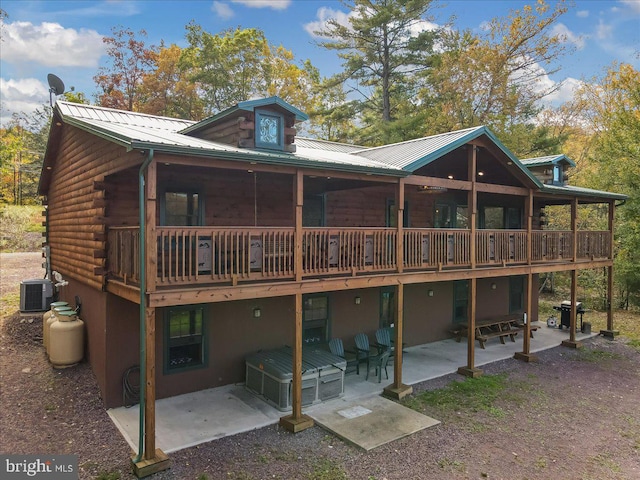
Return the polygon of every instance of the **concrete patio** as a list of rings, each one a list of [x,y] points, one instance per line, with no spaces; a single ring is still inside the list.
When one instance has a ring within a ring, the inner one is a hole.
[[[278,410],[247,390],[243,385],[230,385],[159,400],[156,403],[156,446],[168,453],[212,440],[277,423],[287,413]],[[466,365],[467,343],[464,338],[459,344],[453,338],[441,341],[405,348],[403,358],[403,383],[410,385],[456,372],[458,367]],[[378,383],[373,370],[366,381],[363,370],[360,375],[350,374],[345,377],[344,393],[341,397],[303,408],[304,412],[326,428],[331,429],[326,423],[328,412],[356,408],[382,393],[383,388],[393,381],[393,365],[388,368],[390,379]],[[489,340],[484,350],[476,345],[476,367],[511,357],[522,348],[522,337],[518,335],[515,343],[508,340],[503,344],[496,338]],[[107,410],[110,417],[124,437],[135,451],[138,447],[138,417],[139,409],[137,405],[130,408],[123,407]],[[559,346],[562,341],[569,338],[569,331],[550,328],[540,322],[531,342],[531,353]],[[582,340],[598,334],[578,334],[576,340]],[[380,443],[374,439],[366,444],[376,446]],[[424,428],[435,423],[427,420]]]

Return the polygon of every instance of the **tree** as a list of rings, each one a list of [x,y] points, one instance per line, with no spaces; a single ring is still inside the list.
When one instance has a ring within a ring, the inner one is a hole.
[[[351,81],[350,90],[360,93],[362,100],[358,100],[358,110],[371,112],[370,118],[387,124],[396,118],[398,105],[405,99],[412,98],[415,87],[414,77],[430,67],[437,31],[432,28],[427,15],[431,7],[431,0],[355,0],[342,2],[351,10],[348,25],[342,25],[337,19],[329,20],[325,28],[315,33],[330,40],[318,42],[322,47],[339,52],[338,56],[343,60],[343,71],[332,78],[330,86]]]
[[[137,110],[138,104],[139,89],[145,75],[150,72],[153,66],[155,47],[146,47],[144,41],[136,38],[135,34],[131,29],[120,27],[112,28],[113,37],[103,37],[103,41],[107,46],[107,54],[109,58],[110,66],[101,67],[94,79],[98,88],[103,92],[97,95],[97,103],[102,106],[132,111]],[[146,37],[146,32],[141,30],[137,33],[141,37]]]
[[[220,35],[213,35],[203,30],[201,26],[192,23],[187,26],[187,39],[189,46],[184,50],[181,60],[181,67],[190,69],[191,74],[190,79],[195,82],[199,92],[205,103],[205,114],[211,114],[250,98],[254,93],[266,90],[262,66],[269,54],[269,47],[262,31],[255,29],[244,29],[228,30]]]
[[[313,105],[315,69],[308,60],[301,66],[296,65],[292,52],[281,46],[270,45],[260,29],[242,29],[228,30],[218,35],[214,35],[203,30],[201,26],[192,23],[187,26],[187,39],[189,46],[183,50],[179,64],[183,70],[189,72],[189,79],[194,82],[200,95],[204,100],[205,114],[215,113],[243,101],[256,97],[263,97],[276,95],[303,110],[307,110]]]
[[[150,114],[197,120],[201,119],[204,114],[204,108],[203,101],[199,98],[196,85],[189,78],[189,69],[179,67],[182,54],[182,49],[173,43],[169,48],[161,45],[158,51],[151,54],[155,69],[144,75],[139,91],[139,111]]]
[[[82,104],[90,104],[89,100],[83,92],[77,92],[73,90],[72,91],[66,92],[63,95],[64,100],[68,102]]]
[[[420,98],[425,104],[434,106],[431,124],[437,130],[432,133],[481,125],[490,126],[507,145],[523,156],[532,154],[551,153],[559,148],[562,138],[549,138],[550,130],[539,129],[532,120],[540,113],[539,101],[557,89],[559,85],[546,85],[544,81],[548,75],[557,71],[560,67],[553,67],[565,52],[566,48],[560,35],[551,33],[552,25],[567,11],[563,1],[559,1],[552,10],[543,0],[538,0],[535,7],[526,5],[520,10],[514,10],[505,18],[494,18],[487,25],[486,34],[475,35],[469,31],[460,32],[452,31],[444,32],[441,37],[443,50],[430,73],[429,80],[420,93]]]
[[[593,136],[592,146],[588,156],[589,168],[584,168],[576,179],[579,185],[622,193],[630,196],[623,207],[616,209],[616,249],[615,274],[621,297],[621,304],[627,306],[629,302],[640,305],[640,272],[637,267],[640,263],[640,142],[640,72],[628,64],[614,65],[608,69],[603,78],[596,78],[584,84],[577,94],[577,102],[584,108],[583,112]]]
[[[37,190],[46,145],[50,119],[50,107],[46,105],[31,114],[14,114],[6,129],[1,129],[0,142],[0,175],[1,179],[0,188],[0,203],[19,205],[37,205],[39,201]]]

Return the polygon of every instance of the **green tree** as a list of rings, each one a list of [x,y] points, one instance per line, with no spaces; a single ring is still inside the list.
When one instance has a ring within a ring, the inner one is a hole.
[[[107,54],[109,58],[109,65],[100,68],[94,80],[100,92],[97,96],[97,103],[102,106],[131,111],[137,110],[138,106],[139,89],[145,75],[152,70],[154,55],[156,48],[146,46],[144,40],[138,39],[132,29],[121,27],[112,28],[113,37],[104,37],[103,41],[107,46]],[[146,37],[146,33],[143,29],[138,32],[138,37]]]
[[[476,35],[469,31],[460,32],[451,30],[443,33],[441,39],[443,50],[430,73],[429,80],[421,91],[419,96],[426,106],[432,106],[426,126],[434,133],[480,125],[487,125],[498,134],[499,138],[519,155],[528,156],[556,152],[563,138],[550,138],[551,130],[538,127],[533,120],[540,112],[539,101],[557,89],[559,85],[547,86],[544,81],[547,76],[558,71],[559,60],[566,51],[566,45],[561,36],[552,32],[552,27],[567,10],[563,1],[559,1],[552,9],[542,0],[538,0],[535,6],[525,5],[521,10],[512,10],[507,17],[496,17],[490,21],[484,34]]]
[[[217,112],[250,98],[257,92],[264,92],[266,88],[262,67],[269,55],[269,47],[263,32],[257,29],[244,29],[228,30],[219,35],[214,35],[203,30],[201,26],[192,23],[187,26],[187,39],[189,46],[184,50],[181,60],[181,66],[191,70],[191,80],[195,82],[199,92],[205,103],[205,113],[209,114]]]
[[[318,42],[320,46],[337,52],[342,61],[343,71],[332,78],[328,86],[349,82],[349,91],[360,93],[361,98],[355,106],[368,118],[369,123],[376,122],[379,127],[396,119],[400,103],[414,97],[417,75],[430,67],[437,31],[429,21],[428,13],[432,4],[431,0],[355,0],[342,3],[351,10],[348,25],[343,25],[337,19],[329,20],[325,28],[314,33],[328,40]]]
[[[6,129],[1,130],[0,139],[0,203],[18,205],[34,205],[39,203],[37,188],[42,166],[42,162],[46,146],[47,136],[50,120],[50,107],[46,105],[29,115],[23,113],[14,114]]]
[[[579,185],[627,194],[629,198],[624,205],[616,210],[616,248],[615,277],[620,293],[620,303],[624,306],[628,306],[629,302],[640,305],[640,228],[640,72],[627,63],[610,67],[603,78],[596,78],[585,84],[578,93],[576,101],[584,108],[584,119],[588,120],[593,137],[592,145],[588,155],[589,167],[582,170],[575,180]]]
[[[258,29],[242,29],[228,30],[216,35],[204,31],[201,26],[192,23],[187,26],[187,39],[189,46],[183,50],[179,64],[183,70],[189,72],[189,77],[195,84],[200,97],[204,100],[205,114],[211,114],[225,109],[240,102],[256,97],[264,97],[276,95],[304,111],[311,109],[314,103],[316,70],[308,60],[302,65],[296,64],[293,53],[283,47],[269,44],[262,31]]]

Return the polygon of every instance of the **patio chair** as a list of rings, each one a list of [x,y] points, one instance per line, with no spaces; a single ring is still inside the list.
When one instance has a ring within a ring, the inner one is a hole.
[[[379,346],[373,354],[371,350],[368,337],[363,332],[355,335],[354,340],[355,338],[356,350],[358,363],[366,363],[367,368],[366,373],[366,378],[368,381],[368,376],[371,365],[378,365],[380,356],[383,352]]]
[[[391,354],[390,358],[393,359],[393,354],[395,350],[395,335],[393,327],[387,327],[376,330],[376,340],[378,345],[382,347],[383,350],[389,349],[391,350]],[[406,345],[403,341],[403,350]]]
[[[389,350],[393,351],[392,338],[391,340],[390,330],[387,328],[381,328],[376,331],[376,340],[378,345],[382,346],[383,350]]]
[[[387,365],[391,354],[391,350],[387,349],[377,357],[376,365],[376,372],[378,379],[378,383],[381,383],[382,371],[384,369],[387,380],[389,378],[387,370]]]
[[[332,354],[345,359],[346,361],[346,365],[345,374],[350,373],[349,370],[351,367],[353,373],[353,367],[355,367],[356,374],[360,375],[359,374],[359,363],[356,352],[344,349],[343,343],[340,338],[334,338],[329,341],[329,348]],[[347,354],[351,354],[348,358]]]

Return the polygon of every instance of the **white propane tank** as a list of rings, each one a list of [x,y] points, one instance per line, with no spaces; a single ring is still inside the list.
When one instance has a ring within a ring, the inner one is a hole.
[[[64,368],[72,366],[81,361],[84,355],[84,322],[78,318],[76,312],[64,312],[63,316],[56,311],[57,321],[51,324],[49,335],[49,359],[55,368]]]
[[[50,333],[51,325],[57,321],[60,315],[68,315],[76,312],[71,307],[67,306],[59,306],[54,308],[54,313],[50,316],[45,325],[44,335],[45,349],[48,356],[50,353]]]
[[[57,301],[50,304],[50,310],[44,313],[43,318],[43,346],[48,353],[48,340],[49,328],[50,324],[47,323],[50,318],[55,315],[54,309],[57,307],[68,307],[68,302],[61,301]]]

